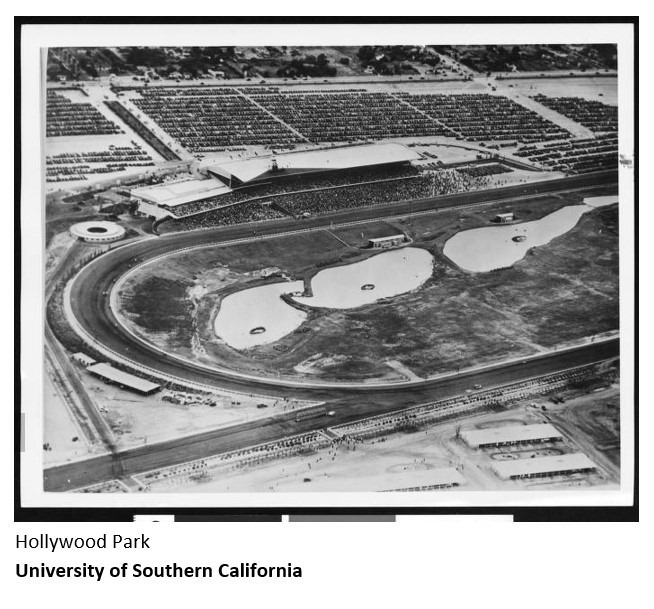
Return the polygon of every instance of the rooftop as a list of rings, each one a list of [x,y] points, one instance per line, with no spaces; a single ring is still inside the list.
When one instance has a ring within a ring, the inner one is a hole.
[[[468,445],[477,447],[481,445],[495,443],[507,443],[563,437],[562,435],[552,424],[533,424],[529,425],[516,425],[476,430],[470,430],[462,431],[460,435]]]
[[[164,205],[168,207],[175,207],[186,203],[219,195],[228,193],[232,190],[220,181],[213,178],[207,179],[191,179],[167,182],[157,185],[148,187],[133,189],[131,195],[140,198],[158,205]]]
[[[492,469],[497,473],[500,478],[507,479],[516,476],[534,475],[586,469],[596,469],[597,467],[584,453],[572,453],[568,454],[531,458],[525,458],[512,461],[497,461],[492,464]]]
[[[375,238],[370,238],[369,241],[374,243],[379,242],[383,242],[389,240],[400,239],[404,239],[405,235],[401,233],[399,234],[389,235],[387,236]]]
[[[159,389],[160,385],[154,383],[117,369],[110,365],[105,363],[99,363],[87,367],[88,371],[94,374],[116,383],[129,387],[141,392],[146,393]]]
[[[434,486],[453,485],[457,485],[462,486],[466,484],[466,479],[453,467],[451,468],[440,468],[428,470],[411,472],[411,475],[403,475],[396,480],[391,476],[388,477],[388,485],[394,484],[396,485],[387,489],[394,490]]]
[[[273,158],[276,160],[278,169],[310,170],[331,169],[336,170],[415,160],[422,158],[416,152],[409,150],[406,146],[395,143],[387,143],[304,151],[287,153],[234,161],[217,162],[207,167],[209,171],[213,169],[223,174],[228,174],[245,183],[260,177],[271,171]]]

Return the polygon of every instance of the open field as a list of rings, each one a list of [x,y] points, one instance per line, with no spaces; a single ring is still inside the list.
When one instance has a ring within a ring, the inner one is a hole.
[[[425,377],[473,365],[530,354],[618,328],[617,238],[617,205],[585,214],[572,231],[531,252],[511,268],[479,274],[463,272],[442,255],[443,243],[460,230],[486,225],[495,214],[513,210],[520,220],[535,220],[564,206],[582,202],[577,195],[560,195],[474,210],[454,210],[409,216],[396,222],[378,222],[347,228],[223,247],[206,248],[174,255],[136,270],[120,288],[121,313],[131,330],[162,348],[202,362],[257,374],[292,376],[328,380],[402,380],[409,375]],[[279,275],[307,281],[322,268],[355,262],[371,255],[372,251],[359,249],[372,237],[404,231],[414,240],[413,246],[427,249],[434,257],[434,273],[421,289],[380,302],[350,310],[313,309],[303,326],[276,342],[245,351],[232,350],[214,335],[213,322],[222,298],[234,291],[282,279]],[[279,270],[277,277],[263,279],[257,272],[274,267]]]

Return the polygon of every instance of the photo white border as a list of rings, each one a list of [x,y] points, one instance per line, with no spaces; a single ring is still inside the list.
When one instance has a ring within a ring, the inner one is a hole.
[[[453,44],[618,43],[619,153],[633,157],[633,26],[629,24],[425,24],[306,24],[276,25],[249,24],[157,25],[23,25],[21,43],[21,127],[22,131],[21,222],[22,253],[21,338],[22,407],[26,420],[25,452],[21,456],[22,507],[246,507],[386,507],[423,508],[533,506],[624,506],[632,504],[633,483],[634,425],[634,240],[633,169],[620,167],[620,310],[621,362],[621,482],[619,491],[448,491],[444,493],[226,493],[114,494],[46,493],[42,491],[44,270],[44,196],[41,184],[44,168],[42,125],[43,113],[41,48],[60,46],[178,46],[229,45],[293,45],[434,44]],[[38,175],[31,169],[38,167]]]

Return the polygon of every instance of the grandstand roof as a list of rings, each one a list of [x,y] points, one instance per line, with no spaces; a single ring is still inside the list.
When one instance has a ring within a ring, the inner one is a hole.
[[[97,363],[86,368],[89,372],[106,380],[134,390],[144,394],[149,394],[159,389],[160,385],[151,382],[141,378],[117,369],[110,365],[105,363]]]
[[[541,457],[519,459],[511,461],[497,461],[492,464],[492,468],[501,478],[506,479],[518,476],[532,476],[540,474],[555,474],[559,472],[563,472],[598,468],[584,453],[567,454]]]
[[[298,171],[350,169],[399,162],[405,162],[422,158],[417,153],[400,144],[392,143],[387,143],[295,152],[280,154],[271,156],[224,162],[218,162],[206,168],[210,171],[214,170],[222,175],[228,174],[244,183],[260,178],[271,171],[273,158],[277,160],[277,165],[280,170],[289,169]]]
[[[552,438],[559,438],[563,435],[551,424],[533,424],[529,425],[516,425],[476,430],[467,430],[461,432],[461,436],[468,445],[475,447],[491,444],[502,444],[506,443],[535,441]]]
[[[167,182],[157,185],[148,187],[133,189],[131,195],[159,205],[163,205],[169,207],[174,207],[194,201],[228,193],[232,190],[219,180],[211,178],[202,180],[194,179]]]

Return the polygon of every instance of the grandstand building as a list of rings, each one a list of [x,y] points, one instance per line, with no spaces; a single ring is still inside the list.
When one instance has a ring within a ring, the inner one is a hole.
[[[422,157],[402,144],[387,143],[285,153],[271,156],[224,162],[214,162],[205,166],[207,172],[221,180],[227,185],[234,188],[291,177],[307,177],[318,174],[367,168],[380,168],[407,164]]]
[[[137,212],[158,219],[169,217],[179,217],[175,209],[192,202],[198,201],[230,193],[231,189],[222,182],[216,179],[208,179],[185,179],[172,181],[148,187],[133,189],[130,196],[138,201]]]
[[[212,160],[201,164],[200,171],[208,177],[204,179],[190,178],[132,190],[131,195],[138,203],[137,212],[161,220],[169,217],[177,219],[255,200],[260,201],[274,196],[291,192],[301,192],[315,189],[317,181],[335,179],[345,187],[351,175],[354,182],[361,183],[375,180],[369,176],[373,171],[391,177],[400,173],[413,161],[422,157],[402,144],[388,143],[382,144],[352,146],[287,153],[239,160]]]

